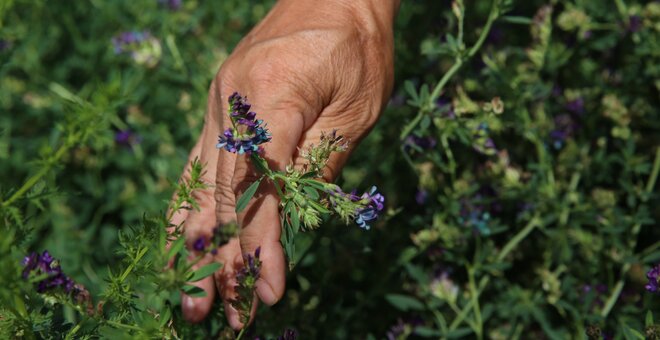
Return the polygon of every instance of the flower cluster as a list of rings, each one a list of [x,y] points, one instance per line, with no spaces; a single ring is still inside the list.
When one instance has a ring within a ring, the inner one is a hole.
[[[384,196],[377,192],[376,185],[359,197],[355,191],[347,194],[342,191],[337,186],[333,186],[332,190],[328,191],[330,204],[345,221],[353,220],[357,225],[366,230],[370,229],[369,222],[376,220],[381,212],[384,208]]]
[[[64,274],[58,261],[51,256],[48,251],[45,251],[40,255],[34,252],[24,258],[23,263],[24,269],[22,273],[22,277],[27,280],[31,277],[29,276],[36,277],[46,276],[35,283],[37,290],[37,292],[42,293],[53,290],[60,289],[67,293],[71,292],[75,285],[74,281]]]
[[[254,253],[254,256],[250,254],[244,254],[244,267],[239,270],[236,275],[237,284],[235,288],[237,296],[231,303],[234,308],[239,312],[241,322],[246,326],[250,318],[250,313],[252,309],[252,305],[254,296],[254,291],[256,287],[256,283],[260,276],[261,264],[260,255],[261,247],[257,247]]]
[[[302,157],[306,159],[308,163],[305,166],[304,171],[312,171],[320,178],[323,174],[323,169],[326,165],[332,152],[343,152],[347,150],[349,142],[342,136],[337,134],[337,130],[333,130],[330,134],[323,133],[321,134],[320,141],[318,145],[311,144],[301,152]]]
[[[647,277],[649,281],[648,283],[645,287],[647,291],[651,292],[656,293],[660,292],[660,264],[651,268],[646,274]]]
[[[111,39],[115,55],[120,55],[124,54],[129,55],[138,64],[145,65],[148,67],[154,67],[159,61],[162,54],[162,48],[158,39],[154,37],[147,31],[131,31],[118,34]]]
[[[250,111],[251,106],[244,97],[235,92],[228,98],[229,106],[229,113],[233,127],[225,130],[223,134],[219,136],[219,140],[216,146],[218,149],[223,148],[227,151],[239,154],[250,154],[254,152],[260,152],[260,145],[271,140],[271,135],[265,127],[262,120],[257,120],[255,112]]]

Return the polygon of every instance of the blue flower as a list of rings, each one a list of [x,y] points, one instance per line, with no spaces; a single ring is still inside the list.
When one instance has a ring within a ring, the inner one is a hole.
[[[362,228],[368,230],[370,229],[370,225],[368,223],[378,218],[378,213],[382,211],[384,207],[384,196],[376,191],[378,189],[374,185],[369,192],[365,192],[359,200],[363,202],[367,205],[357,209],[355,213],[355,222]]]

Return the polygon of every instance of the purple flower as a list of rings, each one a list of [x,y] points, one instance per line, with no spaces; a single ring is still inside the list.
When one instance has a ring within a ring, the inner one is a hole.
[[[403,320],[399,319],[398,319],[396,324],[391,327],[390,328],[386,334],[386,338],[389,340],[395,340],[399,338],[399,336],[404,335],[406,332],[410,327],[409,325],[403,322]]]
[[[418,205],[424,205],[426,202],[428,198],[428,193],[426,190],[419,188],[416,192],[415,197],[415,201],[416,201]]]
[[[261,151],[260,145],[271,140],[271,135],[265,127],[262,120],[257,120],[255,112],[250,111],[251,106],[244,97],[236,92],[229,97],[230,112],[229,114],[233,124],[233,128],[229,128],[224,131],[223,135],[219,136],[219,140],[216,148],[223,148],[227,151],[239,154],[248,154]]]
[[[129,129],[124,130],[120,130],[115,133],[115,143],[124,146],[129,147],[135,144],[139,144],[142,138],[133,131]]]
[[[574,120],[572,116],[568,114],[560,114],[554,118],[555,127],[550,133],[550,137],[555,148],[556,149],[560,149],[564,144],[567,139],[573,136],[578,127]]]
[[[569,101],[565,104],[565,108],[570,112],[580,115],[584,113],[585,112],[584,105],[584,99],[581,97],[576,98],[576,99]]]
[[[436,146],[437,142],[433,137],[420,137],[412,135],[406,138],[404,142],[404,150],[408,151],[408,150],[412,149],[427,150],[432,149]]]
[[[645,287],[647,291],[651,292],[656,293],[660,291],[660,264],[656,265],[656,266],[651,268],[646,274],[647,278],[649,281],[647,285]]]
[[[250,254],[244,254],[243,257],[245,266],[239,270],[236,276],[236,280],[240,283],[249,277],[254,279],[255,282],[260,276],[261,262],[259,258],[260,256],[261,247],[258,247],[255,251],[254,256]]]
[[[361,201],[365,201],[368,203],[363,208],[359,208],[356,212],[356,216],[355,221],[360,227],[367,230],[370,229],[368,222],[378,219],[378,213],[382,211],[384,207],[384,196],[376,191],[378,187],[373,186],[369,192],[365,192],[361,197]]]
[[[204,251],[206,247],[206,239],[204,236],[200,236],[193,244],[193,249],[196,251]]]
[[[150,38],[151,38],[151,34],[146,31],[141,32],[137,31],[126,31],[128,32],[123,32],[115,36],[111,39],[114,49],[115,54],[121,54],[125,52],[129,51],[130,47],[138,44]]]
[[[130,55],[133,60],[138,64],[143,64],[149,67],[155,66],[159,61],[162,54],[162,49],[159,40],[154,37],[147,31],[128,31],[115,35],[111,40],[114,52],[117,55],[125,54]]]
[[[22,273],[22,277],[27,280],[31,274],[38,276],[46,274],[47,277],[35,283],[38,292],[41,293],[59,288],[63,290],[67,293],[71,292],[75,284],[73,280],[72,280],[63,273],[58,261],[57,261],[50,255],[48,251],[45,251],[40,255],[36,253],[32,253],[24,258],[22,262],[24,269]]]
[[[162,6],[164,6],[168,8],[173,11],[179,10],[182,4],[182,0],[158,0],[158,3]]]
[[[453,107],[450,100],[444,97],[439,97],[436,101],[436,106],[440,111],[440,112],[444,118],[451,119],[455,119],[456,115]]]
[[[3,39],[0,39],[0,53],[11,48],[11,42],[8,41]]]
[[[627,30],[632,33],[638,32],[643,26],[643,22],[642,18],[638,15],[634,15],[630,16],[628,21]]]

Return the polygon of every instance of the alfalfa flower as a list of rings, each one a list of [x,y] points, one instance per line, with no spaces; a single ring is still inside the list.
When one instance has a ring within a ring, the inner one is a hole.
[[[658,264],[650,269],[646,274],[647,278],[649,281],[647,285],[645,286],[646,290],[653,293],[657,293],[660,292],[660,264]]]
[[[383,195],[378,192],[375,185],[369,191],[358,197],[355,191],[349,193],[345,193],[338,187],[333,185],[327,192],[329,194],[328,198],[332,207],[347,223],[351,219],[360,227],[367,230],[370,229],[370,222],[375,221],[384,208],[384,203],[385,199]]]
[[[244,265],[243,268],[238,271],[236,275],[236,283],[235,290],[237,294],[236,298],[231,301],[232,306],[239,312],[240,320],[245,326],[248,323],[254,297],[254,292],[256,288],[256,283],[260,276],[261,264],[260,255],[261,247],[259,247],[255,250],[254,255],[250,254],[243,254]]]
[[[137,64],[144,65],[148,67],[154,67],[160,60],[162,53],[162,48],[159,40],[153,36],[147,31],[127,31],[114,36],[111,41],[113,46],[114,53],[118,55],[129,55]]]
[[[48,251],[45,251],[40,255],[34,252],[24,258],[22,263],[24,267],[22,274],[23,279],[27,280],[31,277],[39,277],[44,276],[43,278],[35,282],[37,292],[42,293],[53,290],[60,289],[67,293],[71,292],[75,284],[75,282],[63,273],[59,261],[53,258]]]
[[[260,152],[261,148],[260,145],[271,140],[271,135],[263,124],[263,120],[256,119],[256,113],[249,110],[251,106],[244,97],[236,92],[228,98],[229,106],[229,114],[232,124],[232,128],[227,128],[221,136],[220,134],[216,147],[220,149],[222,148],[230,152],[240,154],[250,154],[254,152]]]

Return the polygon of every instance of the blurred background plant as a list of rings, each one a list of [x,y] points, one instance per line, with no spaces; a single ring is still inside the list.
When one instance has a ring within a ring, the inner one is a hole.
[[[551,338],[658,338],[658,329],[652,313],[660,306],[657,288],[660,241],[657,179],[660,168],[660,3],[643,1],[472,1],[403,1],[396,26],[396,88],[381,121],[354,154],[338,182],[343,187],[368,187],[375,183],[388,198],[386,216],[369,231],[333,225],[298,235],[296,267],[288,274],[287,291],[280,304],[260,310],[248,337],[277,338],[290,326],[303,338]],[[36,294],[30,281],[22,280],[23,257],[47,249],[70,279],[85,287],[96,304],[113,285],[112,277],[133,262],[125,250],[155,242],[168,201],[201,125],[210,80],[235,44],[267,11],[273,1],[83,1],[60,3],[43,1],[11,0],[0,3],[0,302],[1,337],[58,337],[99,333],[108,337],[139,331],[106,324],[104,329],[87,328],[76,308]],[[148,283],[140,291],[155,295],[128,294],[129,302],[142,300],[129,317],[116,308],[105,312],[143,330],[168,330],[171,337],[228,337],[220,307],[203,325],[189,326],[180,318],[176,288],[159,297]],[[163,303],[152,310],[171,310],[170,323],[160,324],[161,315],[139,320],[150,312],[143,303],[157,300]],[[139,267],[154,278],[158,251]],[[147,235],[133,244],[118,235]],[[146,337],[163,337],[164,332],[139,332]]]

